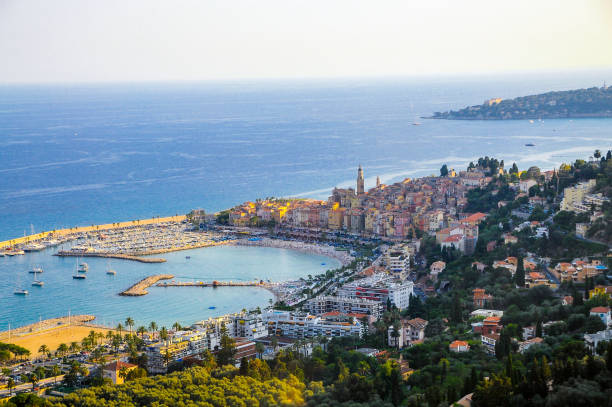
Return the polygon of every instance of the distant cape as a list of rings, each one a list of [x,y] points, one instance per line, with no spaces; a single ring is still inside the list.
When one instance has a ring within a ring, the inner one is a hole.
[[[604,86],[600,88],[596,87],[591,88],[565,91],[559,91],[527,96],[504,100],[500,98],[489,99],[481,105],[469,106],[457,111],[435,112],[432,116],[426,118],[435,119],[460,120],[501,120],[571,118],[605,118],[612,117],[612,88]]]

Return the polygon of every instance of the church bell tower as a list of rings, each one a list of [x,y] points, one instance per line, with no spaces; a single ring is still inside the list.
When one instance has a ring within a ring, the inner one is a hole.
[[[358,169],[357,184],[357,195],[365,194],[364,193],[364,178],[363,171],[361,166],[360,164]]]

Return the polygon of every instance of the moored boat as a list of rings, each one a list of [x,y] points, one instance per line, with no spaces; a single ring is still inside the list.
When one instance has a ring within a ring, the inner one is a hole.
[[[15,290],[14,293],[16,295],[27,295],[30,293],[27,290],[23,289],[18,289],[20,290]]]

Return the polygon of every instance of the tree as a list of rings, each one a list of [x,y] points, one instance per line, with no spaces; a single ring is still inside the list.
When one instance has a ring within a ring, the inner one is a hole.
[[[52,374],[54,377],[54,383],[57,384],[57,377],[61,374],[61,370],[59,366],[56,364],[57,365],[53,365],[52,370]]]
[[[60,356],[64,356],[68,351],[68,347],[65,343],[61,343],[58,347],[57,352]]]
[[[259,358],[261,358],[265,350],[265,346],[261,342],[257,342],[255,346],[256,353],[257,353]]]
[[[512,386],[509,378],[504,375],[498,376],[494,373],[491,379],[485,381],[478,385],[472,399],[473,401],[473,406],[478,407],[502,407],[510,405],[510,397],[512,393]]]
[[[131,317],[127,317],[125,321],[125,325],[128,327],[130,331],[130,336],[132,333],[132,328],[134,325],[134,321]]]
[[[226,334],[222,336],[220,343],[221,347],[217,353],[217,362],[219,366],[230,365],[234,365],[234,358],[236,351],[235,340]]]
[[[166,328],[167,327],[162,327],[159,333],[159,336],[161,340],[166,341],[168,338],[168,332]]]
[[[32,390],[33,392],[36,385],[36,384],[39,380],[38,376],[34,373],[33,373],[29,375],[28,380],[31,384],[32,382]]]
[[[440,172],[440,176],[442,177],[446,177],[448,174],[448,168],[446,164],[445,164],[441,167]]]
[[[591,334],[601,331],[605,330],[606,326],[602,320],[597,316],[593,315],[592,315],[587,318],[587,319],[584,326],[586,333]]]
[[[146,328],[143,326],[141,326],[137,328],[136,333],[140,336],[142,340],[144,336],[144,333],[146,333]]]
[[[12,394],[12,390],[15,386],[15,382],[13,378],[9,378],[7,381],[7,387],[9,390],[9,396],[13,395]]]
[[[520,287],[524,287],[525,285],[525,273],[524,269],[523,260],[521,257],[519,257],[517,263],[516,271],[514,276],[515,280],[515,284]]]
[[[157,332],[158,327],[155,321],[151,321],[149,325],[149,330],[154,333]]]
[[[47,345],[44,344],[39,347],[38,351],[43,357],[43,362],[48,352],[49,354],[49,349]]]
[[[462,321],[462,315],[461,302],[458,293],[455,293],[453,296],[450,314],[451,321],[455,324],[461,323]]]
[[[116,328],[117,331],[119,331],[119,335],[122,335],[123,328],[124,328],[122,324],[120,323],[119,323]]]
[[[174,330],[175,331],[179,331],[181,330],[181,326],[179,322],[177,322],[179,321],[175,322],[172,326]]]
[[[536,324],[535,335],[536,337],[540,337],[540,339],[543,335],[543,333],[542,331],[543,325],[541,320],[538,320]]]

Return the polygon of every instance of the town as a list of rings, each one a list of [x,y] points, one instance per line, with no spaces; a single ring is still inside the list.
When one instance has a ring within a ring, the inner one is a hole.
[[[164,243],[164,235],[182,246],[224,243],[289,248],[321,253],[340,259],[342,266],[319,275],[283,283],[273,289],[277,300],[268,306],[200,321],[188,326],[159,327],[154,323],[137,327],[131,318],[102,334],[93,332],[80,343],[62,344],[55,350],[42,345],[33,351],[2,343],[4,396],[32,390],[53,398],[58,405],[78,405],[87,394],[77,390],[85,386],[103,399],[101,385],[137,382],[147,375],[181,375],[185,369],[207,368],[215,378],[260,375],[263,368],[279,380],[294,375],[306,383],[322,382],[336,390],[311,396],[320,403],[336,396],[345,401],[389,403],[393,405],[507,405],[498,398],[514,399],[527,393],[563,403],[572,397],[560,391],[571,379],[592,386],[594,405],[607,397],[599,387],[597,374],[612,376],[612,288],[609,271],[611,233],[612,153],[596,152],[588,161],[578,160],[547,172],[533,166],[524,171],[487,156],[459,171],[442,166],[439,176],[409,179],[386,186],[379,181],[366,192],[363,168],[357,170],[356,188],[334,189],[327,201],[273,197],[246,203],[212,215],[197,209],[186,215],[186,221],[105,233],[103,238],[93,234],[73,251],[115,253],[117,243],[129,242],[131,251],[173,250],[175,243]],[[334,392],[353,387],[370,389],[368,394],[338,395]],[[382,378],[399,383],[374,389],[371,384]],[[339,368],[348,370],[341,378],[335,373]],[[35,360],[22,362],[27,355]]]

